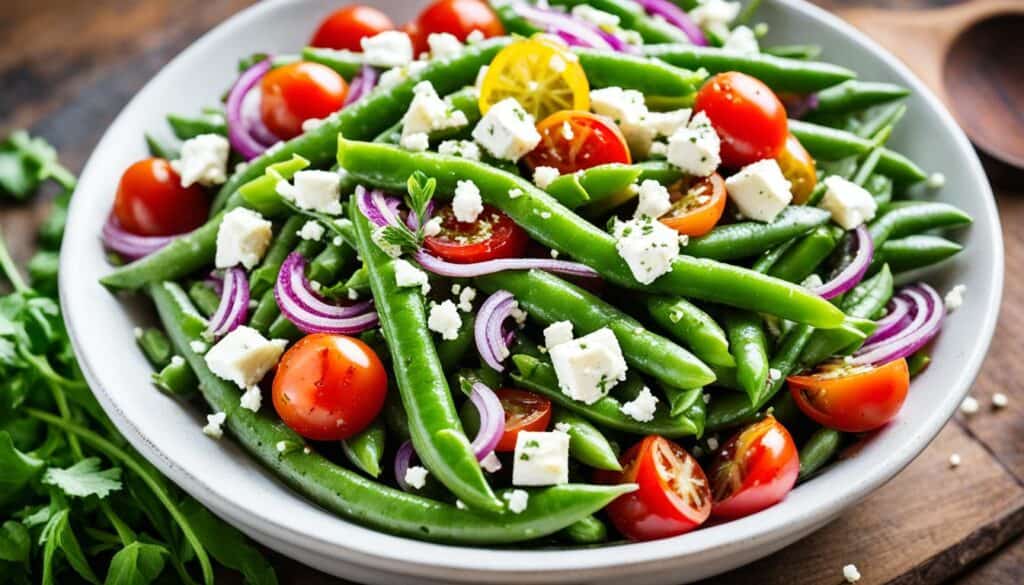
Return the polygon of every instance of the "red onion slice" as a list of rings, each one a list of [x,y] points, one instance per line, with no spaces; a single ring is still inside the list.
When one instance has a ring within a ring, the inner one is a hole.
[[[510,355],[503,327],[505,322],[510,316],[517,305],[514,297],[509,291],[499,290],[488,297],[480,306],[474,325],[474,339],[478,352],[485,363],[494,370],[501,372],[505,369],[502,362]]]
[[[702,30],[685,11],[669,0],[634,0],[639,4],[650,14],[660,16],[668,22],[682,31],[695,46],[707,46],[708,42]]]
[[[913,305],[912,311],[915,315],[914,321],[899,334],[884,342],[863,348],[854,356],[852,363],[859,365],[869,365],[882,364],[910,356],[932,340],[941,328],[945,313],[942,299],[932,287],[923,282],[900,291],[901,296],[905,296]],[[923,315],[922,319],[917,318]]]
[[[928,316],[928,312],[919,310],[919,305],[911,294],[912,288],[909,287],[902,290],[897,297],[905,300],[909,304],[908,312],[911,319],[901,328],[897,330],[884,340],[873,341],[862,345],[858,352],[861,353],[872,351],[878,347],[902,340],[924,325]]]
[[[873,334],[866,340],[864,345],[869,345],[886,340],[905,328],[910,323],[910,302],[899,296],[893,298],[890,304],[889,311],[884,317],[876,322],[876,328]]]
[[[243,114],[243,104],[247,95],[273,66],[269,58],[255,64],[243,73],[229,92],[226,107],[226,112],[228,127],[228,138],[233,148],[237,151],[247,160],[251,160],[261,155],[268,148],[259,140],[253,136]]]
[[[305,274],[305,260],[298,252],[294,252],[286,258],[275,285],[275,298],[283,315],[304,333],[319,333],[350,334],[359,333],[377,325],[379,321],[378,315],[372,308],[372,301],[366,301],[346,306],[335,305],[328,303],[313,291]]]
[[[101,231],[102,240],[106,249],[116,253],[129,260],[135,260],[146,256],[164,247],[179,236],[141,236],[127,232],[119,223],[115,216],[110,214]]]
[[[211,317],[209,323],[208,332],[216,338],[224,336],[232,331],[244,322],[248,314],[250,295],[250,290],[245,271],[238,267],[232,267],[225,271],[220,302],[217,309]]]
[[[800,119],[817,108],[819,104],[819,99],[816,93],[802,95],[798,94],[785,94],[781,99],[790,119]]]
[[[380,227],[395,225],[399,222],[398,211],[401,201],[396,197],[386,195],[381,191],[376,189],[370,190],[359,184],[355,190],[356,203],[358,208],[375,226]]]
[[[360,71],[352,81],[343,106],[344,107],[359,101],[373,90],[376,86],[378,82],[378,70],[372,66],[364,64]]]
[[[412,459],[415,454],[415,451],[411,441],[407,440],[400,446],[395,455],[394,466],[395,479],[401,489],[408,493],[414,490],[409,486],[405,480],[406,473],[410,467]]]
[[[811,288],[810,291],[826,299],[831,299],[851,289],[860,282],[868,270],[874,251],[874,245],[866,226],[862,224],[856,228],[854,232],[856,251],[852,261],[834,277],[827,282],[817,287]]]
[[[262,95],[258,88],[254,87],[243,96],[240,113],[243,128],[248,130],[249,135],[262,145],[268,147],[274,144],[281,139],[270,131],[263,122],[260,110],[261,96]]]
[[[591,48],[609,50],[617,50],[608,41],[598,28],[578,20],[566,13],[551,9],[534,6],[521,1],[514,6],[514,11],[520,16],[550,33],[565,39],[570,44]]]
[[[573,276],[591,278],[598,278],[598,273],[584,264],[561,260],[538,258],[517,258],[497,259],[474,263],[462,264],[451,263],[436,257],[420,249],[414,256],[416,260],[422,267],[430,272],[443,276],[455,278],[471,278],[504,271],[538,269],[549,272]]]
[[[478,461],[481,461],[493,452],[505,431],[505,413],[500,401],[494,391],[484,384],[477,382],[472,384],[472,392],[470,396],[470,400],[478,411],[480,422],[479,430],[470,444]]]

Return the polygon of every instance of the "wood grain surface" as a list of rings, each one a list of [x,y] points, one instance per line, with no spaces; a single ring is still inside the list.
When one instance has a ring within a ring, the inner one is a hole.
[[[1024,367],[1018,336],[1024,323],[1024,235],[1024,187],[1019,183],[996,192],[1006,240],[1007,283],[999,326],[988,359],[971,393],[982,403],[982,411],[966,419],[959,414],[924,453],[892,481],[824,529],[762,561],[706,582],[718,584],[838,585],[843,582],[842,566],[854,562],[863,574],[862,584],[928,584],[958,582],[970,585],[1020,585],[1024,580],[1024,458]],[[244,0],[177,0],[173,1],[95,0],[6,0],[0,33],[0,136],[22,126],[54,143],[68,167],[77,172],[107,125],[135,92],[173,56],[222,19],[251,2]],[[28,205],[0,204],[0,224],[17,260],[24,262],[32,255],[34,228],[45,215],[52,192],[46,191]],[[321,585],[343,583],[273,554],[283,584]],[[949,1],[908,0],[885,2],[856,2],[904,9]],[[1000,410],[991,409],[991,396],[999,391],[1009,396],[1009,406]],[[821,4],[840,11],[856,3],[821,0]],[[958,453],[963,462],[956,470],[949,467],[949,455]],[[220,582],[237,583],[237,576],[226,574]]]

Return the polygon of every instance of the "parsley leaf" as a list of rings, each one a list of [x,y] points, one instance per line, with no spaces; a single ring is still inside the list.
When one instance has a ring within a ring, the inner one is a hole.
[[[7,431],[0,431],[0,467],[3,471],[0,475],[0,505],[15,498],[20,490],[28,484],[43,468],[45,462],[25,454],[15,448],[10,435]]]
[[[23,200],[30,196],[42,182],[51,179],[55,180],[67,190],[74,190],[76,178],[58,162],[56,151],[43,139],[30,137],[27,132],[20,130],[12,133],[0,146],[0,191],[16,199]]]
[[[42,585],[53,585],[57,583],[55,576],[55,562],[58,552],[62,552],[69,565],[83,578],[94,585],[99,585],[99,581],[88,562],[70,523],[70,512],[69,508],[64,508],[53,515],[45,525],[40,536],[40,543],[44,545]]]
[[[28,560],[31,546],[30,537],[28,530],[21,522],[10,520],[5,522],[0,527],[0,560],[12,562],[23,562]]]
[[[111,561],[104,585],[148,585],[156,580],[163,571],[168,552],[166,548],[160,545],[137,542],[133,542],[120,550]]]
[[[100,458],[90,457],[81,461],[66,469],[52,468],[48,469],[44,475],[42,483],[58,487],[68,496],[79,497],[97,496],[101,499],[107,497],[110,493],[121,489],[121,469],[115,467],[100,471]]]

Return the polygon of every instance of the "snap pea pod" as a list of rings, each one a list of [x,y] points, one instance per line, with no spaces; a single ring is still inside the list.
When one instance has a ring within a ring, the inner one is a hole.
[[[481,118],[479,107],[479,91],[474,87],[466,87],[445,97],[445,101],[455,110],[460,111],[467,116],[468,125],[430,132],[429,136],[432,143],[466,134],[467,130],[473,128]],[[392,126],[375,137],[372,141],[394,144],[398,144],[401,138],[402,128],[402,122],[398,121]]]
[[[293,489],[329,511],[382,532],[437,542],[469,544],[501,544],[535,539],[557,532],[603,508],[617,497],[634,489],[632,484],[608,486],[569,484],[530,491],[528,508],[519,514],[466,510],[388,487],[337,465],[316,453],[297,449],[278,452],[278,443],[302,445],[304,440],[274,417],[267,408],[255,413],[240,406],[238,388],[212,374],[202,356],[190,351],[189,342],[193,339],[179,324],[184,310],[176,300],[185,296],[172,294],[174,283],[155,283],[146,287],[174,344],[201,381],[200,390],[214,412],[224,412],[227,416],[225,427],[242,447]]]
[[[208,318],[216,312],[220,304],[220,296],[209,283],[202,281],[196,281],[188,288],[188,294],[193,303],[204,317]]]
[[[895,127],[899,121],[905,114],[908,107],[904,104],[892,104],[888,106],[882,106],[871,111],[872,115],[869,116],[853,130],[855,134],[863,138],[869,138],[877,134],[880,130],[886,126],[891,126]]]
[[[619,17],[619,27],[639,33],[645,43],[681,43],[686,44],[691,42],[683,31],[664,20],[651,17],[639,4],[630,0],[554,0],[552,4],[570,8],[577,5],[588,5],[594,8],[614,15]]]
[[[704,392],[703,388],[680,389],[675,387],[662,385],[661,388],[669,403],[671,416],[676,416],[690,410],[699,403],[697,401],[703,401]]]
[[[485,202],[497,207],[507,214],[536,240],[592,267],[609,280],[624,287],[677,296],[691,297],[778,315],[799,322],[809,322],[824,328],[839,326],[843,317],[840,311],[826,301],[809,293],[803,288],[732,265],[682,255],[674,261],[672,270],[649,285],[639,284],[616,250],[615,241],[611,236],[570,211],[547,194],[521,178],[470,160],[430,153],[413,153],[386,145],[343,140],[339,141],[338,162],[354,179],[372,186],[393,190],[404,189],[407,178],[418,170],[437,180],[437,194],[453,193],[458,180],[471,180],[477,185]]]
[[[295,325],[282,314],[279,313],[269,326],[267,333],[270,338],[277,339],[284,339],[292,342],[296,341],[303,336],[302,331],[298,329]]]
[[[685,387],[703,386],[714,381],[714,375],[710,369],[688,351],[669,340],[646,329],[640,322],[585,290],[544,271],[532,270],[528,271],[507,271],[480,277],[475,281],[479,288],[490,293],[504,289],[513,294],[519,304],[531,317],[546,325],[568,319],[575,327],[574,335],[579,336],[606,327],[612,330],[620,345],[626,361],[630,366],[669,384]]]
[[[462,313],[462,322],[455,339],[450,340],[442,339],[438,340],[436,345],[438,357],[444,370],[449,371],[460,363],[474,345],[474,333],[475,313]]]
[[[395,437],[396,443],[402,443],[410,439],[408,418],[402,405],[401,399],[389,384],[389,391],[382,411],[382,415],[389,435]],[[389,357],[385,352],[385,357]]]
[[[220,112],[205,112],[198,117],[187,117],[175,114],[168,114],[167,121],[175,136],[181,140],[187,140],[203,134],[214,134],[227,136],[227,124],[224,114]]]
[[[724,328],[728,336],[730,349],[736,364],[736,380],[752,402],[756,401],[760,393],[767,383],[769,372],[768,344],[761,319],[756,313],[745,311],[723,310],[721,314]]]
[[[751,269],[762,274],[768,274],[777,261],[791,248],[796,244],[797,239],[793,239],[784,242],[765,252],[752,264]]]
[[[883,205],[888,203],[892,200],[893,192],[893,181],[885,175],[875,173],[869,177],[864,186],[872,195],[878,205]]]
[[[327,245],[310,263],[307,270],[307,275],[311,281],[327,285],[333,284],[347,267],[355,260],[355,251],[351,248],[344,244],[336,246],[332,243]]]
[[[791,282],[801,282],[816,270],[819,265],[835,250],[842,233],[832,226],[820,226],[798,240],[771,267],[767,273],[773,276]]]
[[[656,97],[667,97],[679,99],[672,103],[678,107],[690,103],[700,85],[707,75],[701,71],[695,71],[638,55],[575,47],[573,51],[577,56],[592,88],[619,87],[638,90],[650,99]]]
[[[370,276],[370,283],[382,329],[393,357],[392,366],[394,377],[409,421],[411,438],[418,457],[437,479],[470,507],[487,510],[499,510],[504,506],[494,495],[485,479],[460,422],[427,322],[422,295],[418,289],[396,286],[394,261],[373,242],[368,220],[352,203],[349,207],[349,217],[356,229],[358,249]]]
[[[915,377],[924,371],[931,363],[931,357],[924,351],[919,351],[907,358],[909,374],[911,378]]]
[[[149,133],[145,133],[144,137],[148,150],[153,157],[162,158],[168,160],[173,160],[179,157],[178,149],[172,145],[168,144]]]
[[[710,365],[729,368],[735,366],[735,362],[729,350],[729,343],[725,332],[714,319],[703,310],[685,299],[651,296],[645,302],[648,313],[670,336],[687,346],[699,358]]]
[[[643,162],[634,164],[633,166],[640,169],[641,173],[637,180],[641,181],[649,179],[658,181],[664,185],[670,185],[683,178],[684,174],[680,168],[663,160],[649,160]]]
[[[855,134],[799,120],[789,120],[789,130],[814,157],[826,160],[838,160],[846,157],[866,154],[873,146],[872,141]],[[926,173],[916,164],[901,154],[888,149],[883,149],[878,164],[878,171],[885,174],[900,183],[915,183],[927,178]]]
[[[615,451],[605,436],[592,424],[582,417],[562,408],[556,408],[553,414],[552,422],[557,426],[562,424],[570,438],[570,455],[578,461],[594,468],[614,471],[618,471],[622,469]]]
[[[606,541],[608,536],[607,527],[602,521],[593,516],[589,516],[572,524],[561,531],[559,535],[564,537],[571,542],[578,544],[598,544]]]
[[[380,463],[383,457],[386,444],[386,430],[382,421],[378,419],[373,422],[364,430],[352,437],[341,442],[342,451],[348,460],[355,466],[373,478],[379,477],[381,470]]]
[[[818,104],[814,109],[812,116],[824,114],[839,114],[863,110],[871,107],[903,98],[911,93],[908,89],[898,85],[887,83],[856,80],[849,80],[817,92]]]
[[[262,297],[265,292],[274,286],[282,264],[287,256],[299,242],[298,232],[303,226],[307,220],[303,216],[295,215],[288,218],[282,225],[260,264],[249,276],[250,294],[255,298]]]
[[[805,480],[812,476],[834,457],[842,443],[842,432],[833,429],[822,427],[815,432],[800,449],[799,454],[800,467],[798,476],[798,480]]]
[[[828,222],[831,216],[829,212],[814,207],[802,206],[789,206],[782,211],[772,223],[752,221],[740,222],[716,227],[706,235],[691,239],[684,249],[684,253],[691,256],[719,260],[732,260],[755,256],[781,243],[792,239]]]
[[[691,69],[705,69],[713,74],[730,71],[737,71],[751,75],[759,79],[776,91],[803,93],[818,91],[856,77],[854,72],[842,67],[828,63],[786,58],[763,54],[745,55],[723,49],[682,44],[656,44],[643,47],[644,55],[657,58],[676,66]]]
[[[153,367],[158,369],[166,366],[172,360],[173,352],[170,341],[162,330],[150,327],[136,332],[136,342],[146,358]]]
[[[576,172],[560,176],[549,184],[546,191],[562,204],[571,209],[586,205],[593,205],[625,193],[637,180],[642,170],[636,165],[616,164],[600,165]]]
[[[345,281],[345,290],[353,290],[360,294],[362,294],[370,292],[369,275],[364,265],[358,269],[354,271],[352,275]]]
[[[950,204],[939,202],[903,201],[888,204],[879,209],[878,217],[869,224],[869,230],[876,247],[883,245],[889,238],[899,238],[933,229],[962,226],[972,222],[971,217],[961,210]]]
[[[269,334],[269,330],[274,321],[280,316],[280,311],[277,305],[274,290],[269,288],[264,293],[258,302],[255,310],[252,314],[249,321],[249,326],[255,329],[265,335]]]
[[[179,356],[174,356],[166,365],[157,372],[153,373],[151,377],[153,384],[162,391],[173,396],[188,397],[194,394],[198,388],[198,380],[189,365]]]
[[[348,80],[356,76],[365,62],[361,53],[344,50],[314,47],[306,47],[301,52],[302,60],[314,62],[324,65],[332,69]]]
[[[893,126],[889,125],[880,130],[878,134],[872,137],[872,147],[861,162],[856,171],[850,180],[856,185],[863,186],[875,171],[881,159],[883,152],[883,147],[892,133]]]
[[[878,253],[882,261],[888,264],[893,271],[900,272],[930,266],[953,256],[962,250],[962,245],[939,236],[929,235],[912,235],[904,238],[886,241]]]
[[[698,424],[689,417],[691,411],[675,416],[669,415],[669,405],[658,404],[653,420],[641,423],[621,412],[622,403],[618,398],[608,395],[589,405],[568,397],[560,390],[554,369],[550,362],[525,354],[514,354],[511,359],[518,371],[511,376],[513,380],[522,387],[543,395],[554,403],[587,419],[600,426],[615,430],[636,434],[659,434],[669,438],[699,435],[701,430]],[[626,382],[621,382],[619,386],[631,386],[638,391],[642,384],[634,377],[629,377]]]
[[[812,60],[817,58],[821,55],[822,47],[818,45],[802,44],[793,44],[791,45],[777,45],[762,48],[761,52],[764,54],[782,58],[801,60]]]

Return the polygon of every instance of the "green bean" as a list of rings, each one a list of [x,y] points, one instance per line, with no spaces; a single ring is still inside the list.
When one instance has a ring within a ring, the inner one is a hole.
[[[779,392],[772,401],[768,411],[792,433],[800,425],[807,421],[807,417],[802,413],[793,397],[792,392]]]
[[[238,388],[212,374],[202,356],[189,349],[190,336],[179,324],[185,309],[176,299],[181,298],[188,303],[184,293],[172,294],[174,283],[155,283],[147,288],[176,347],[199,377],[201,393],[214,411],[227,414],[225,426],[241,446],[293,489],[329,511],[377,530],[410,538],[457,544],[499,544],[535,539],[554,533],[602,509],[615,498],[636,488],[631,484],[608,486],[571,484],[531,490],[527,509],[520,514],[494,513],[471,509],[462,510],[453,505],[428,499],[387,487],[337,465],[314,452],[300,449],[278,451],[277,444],[302,445],[304,440],[265,409],[255,413],[240,406]]]
[[[820,226],[795,242],[793,246],[785,252],[771,268],[768,273],[773,276],[791,282],[801,282],[814,272],[817,268],[835,249],[839,242],[839,235],[833,226]]]
[[[368,273],[364,266],[363,266],[353,272],[353,274],[346,281],[344,286],[346,291],[355,291],[360,294],[364,294],[370,292],[369,277]]]
[[[789,206],[784,209],[772,223],[749,221],[718,226],[706,235],[691,239],[684,250],[687,255],[718,260],[732,260],[751,257],[827,223],[830,218],[829,212],[814,207],[804,206]]]
[[[813,117],[822,114],[838,114],[863,110],[867,108],[903,98],[910,94],[909,90],[901,86],[888,83],[850,80],[817,92],[818,103],[813,112]]]
[[[329,244],[308,264],[307,275],[311,281],[329,285],[335,282],[344,269],[355,261],[355,250],[343,244],[339,246]]]
[[[256,298],[262,297],[265,292],[273,287],[277,279],[281,266],[288,255],[299,242],[298,232],[307,221],[304,217],[297,215],[292,215],[282,225],[260,264],[250,275],[249,282],[251,295]]]
[[[267,334],[270,338],[277,339],[284,339],[293,342],[301,338],[304,334],[295,325],[282,314],[279,313],[270,324],[267,330]]]
[[[786,252],[796,244],[797,239],[791,239],[780,244],[768,250],[758,257],[752,265],[751,269],[759,273],[768,274],[772,268]]]
[[[855,184],[863,187],[867,181],[874,173],[881,159],[883,152],[883,147],[891,134],[893,128],[891,125],[885,127],[876,135],[872,137],[872,147],[861,162],[856,171],[850,180]]]
[[[874,174],[869,177],[864,186],[872,195],[878,205],[883,205],[888,203],[892,200],[893,190],[893,181],[884,175],[880,174]]]
[[[663,160],[649,160],[632,165],[641,171],[637,181],[649,180],[654,180],[665,185],[670,185],[683,178],[684,174],[679,168]]]
[[[208,318],[216,312],[220,304],[220,296],[213,288],[210,283],[202,281],[196,281],[188,288],[188,294],[193,303],[204,317]]]
[[[692,69],[705,69],[713,74],[731,71],[737,71],[751,75],[759,79],[776,91],[803,93],[818,91],[856,77],[855,73],[842,67],[828,63],[784,58],[765,54],[745,55],[718,48],[679,44],[646,45],[643,50],[647,56],[655,57],[676,66]]]
[[[571,7],[579,5],[588,5],[594,8],[614,15],[619,17],[619,27],[639,33],[645,43],[690,43],[690,40],[683,31],[664,20],[651,17],[640,5],[630,0],[554,0],[552,4],[562,6]]]
[[[670,415],[677,416],[692,409],[699,401],[703,401],[704,389],[700,387],[688,389],[680,389],[670,386],[661,385],[661,388],[669,403],[670,407]]]
[[[146,358],[155,369],[163,368],[171,361],[173,354],[170,341],[162,330],[155,328],[147,328],[136,333],[136,341]]]
[[[842,313],[826,301],[809,293],[803,288],[735,266],[681,255],[674,261],[672,270],[647,286],[639,284],[616,250],[615,241],[611,236],[567,209],[547,194],[521,178],[470,160],[430,153],[412,153],[387,145],[339,140],[339,164],[355,179],[375,187],[394,190],[404,189],[408,177],[418,170],[437,180],[437,194],[452,193],[458,180],[471,180],[477,185],[485,202],[501,209],[538,241],[592,267],[610,281],[621,286],[658,293],[696,298],[773,314],[801,322],[806,321],[825,328],[838,326],[842,321]]]
[[[882,260],[895,272],[907,271],[932,265],[942,261],[956,254],[962,250],[962,245],[938,236],[930,235],[912,235],[904,238],[886,241],[878,253]]]
[[[252,314],[249,321],[249,326],[255,329],[265,335],[269,335],[269,330],[272,324],[280,315],[280,311],[276,301],[274,289],[267,289],[258,302],[255,310]]]
[[[814,157],[826,160],[836,160],[851,156],[865,155],[873,146],[871,141],[851,133],[799,120],[789,120],[789,130]],[[887,149],[883,149],[878,164],[878,171],[885,174],[900,183],[912,183],[921,181],[927,178],[926,173],[905,156]]]
[[[911,378],[915,377],[924,371],[931,363],[931,358],[924,350],[920,350],[907,358],[909,374]]]
[[[585,419],[565,409],[556,408],[552,420],[556,426],[562,425],[565,430],[570,437],[570,455],[578,461],[593,468],[614,471],[618,471],[622,469],[615,451],[605,436],[595,426]]]
[[[457,366],[473,347],[474,341],[474,331],[475,313],[462,313],[462,323],[454,340],[441,339],[436,343],[438,357],[444,370],[449,371]]]
[[[878,217],[869,224],[869,230],[876,247],[882,246],[889,238],[900,238],[933,229],[960,226],[971,223],[971,217],[961,210],[950,204],[939,202],[903,201],[888,204],[879,209]]]
[[[679,103],[673,102],[679,107],[690,103],[705,76],[704,72],[694,71],[657,60],[636,55],[581,48],[573,48],[592,88],[619,87],[637,90],[644,94],[648,101],[658,96],[678,99]]]
[[[430,132],[429,136],[432,143],[465,135],[468,130],[475,126],[481,118],[481,113],[479,109],[479,91],[474,87],[467,87],[444,97],[454,110],[461,111],[466,117],[469,124],[455,128],[449,128]],[[401,138],[402,128],[402,122],[398,121],[392,126],[375,137],[372,141],[393,144],[398,144]]]
[[[315,47],[305,47],[301,54],[303,60],[314,62],[324,65],[334,70],[347,80],[354,78],[365,63],[361,54],[349,51]]]
[[[167,114],[167,121],[176,137],[181,140],[186,140],[201,135],[208,134],[227,135],[227,123],[224,114],[220,112],[208,112],[194,118],[185,117],[177,114]]]
[[[715,379],[712,371],[691,353],[667,339],[647,330],[640,322],[581,288],[544,271],[532,270],[502,272],[476,278],[479,289],[492,293],[498,290],[505,290],[513,294],[519,304],[531,317],[546,325],[565,320],[572,321],[577,337],[606,327],[612,330],[619,343],[626,361],[630,366],[669,384],[685,387],[696,387],[711,383]]]
[[[178,149],[165,143],[149,133],[145,133],[144,137],[149,151],[152,156],[169,160],[173,160],[178,158]]]
[[[895,127],[899,121],[903,117],[907,110],[906,104],[892,104],[888,106],[883,106],[870,111],[874,114],[870,116],[854,130],[855,134],[863,138],[869,138],[877,134],[880,130],[886,126],[891,126]]]
[[[361,432],[341,443],[342,451],[348,460],[355,466],[370,476],[375,478],[379,477],[381,470],[380,463],[383,457],[386,443],[386,430],[384,424],[378,419]]]
[[[764,47],[762,49],[762,54],[771,55],[776,57],[807,61],[816,59],[821,55],[822,49],[820,45],[800,44],[794,44],[792,45],[779,45]]]
[[[842,440],[842,433],[833,429],[822,427],[813,434],[802,447],[799,452],[800,469],[797,480],[805,480],[812,476],[834,457],[838,451]]]
[[[548,185],[546,191],[562,204],[571,209],[585,205],[594,205],[626,192],[637,180],[641,173],[641,169],[637,165],[607,164],[560,176]]]
[[[602,521],[593,516],[589,516],[570,525],[561,531],[559,534],[571,542],[577,544],[598,544],[606,541],[608,536],[607,527]]]
[[[753,403],[767,383],[769,372],[768,345],[761,319],[757,314],[745,311],[724,310],[721,315],[724,327],[729,339],[730,349],[736,364],[736,380]]]
[[[729,350],[729,344],[726,334],[714,319],[704,311],[686,299],[649,296],[646,300],[647,311],[655,322],[659,324],[670,336],[689,347],[700,359],[713,366],[728,367],[735,367],[735,362]]]
[[[742,9],[733,22],[733,26],[744,25],[748,24],[753,19],[755,15],[761,7],[761,0],[751,0],[745,4]]]
[[[389,436],[395,437],[397,443],[402,443],[410,439],[409,426],[408,418],[402,405],[400,395],[389,386],[389,391],[382,410],[382,414]],[[386,352],[382,355],[389,357]]]
[[[162,391],[173,396],[188,397],[194,394],[198,388],[198,380],[190,367],[180,356],[174,356],[160,371],[152,374],[152,382]]]

